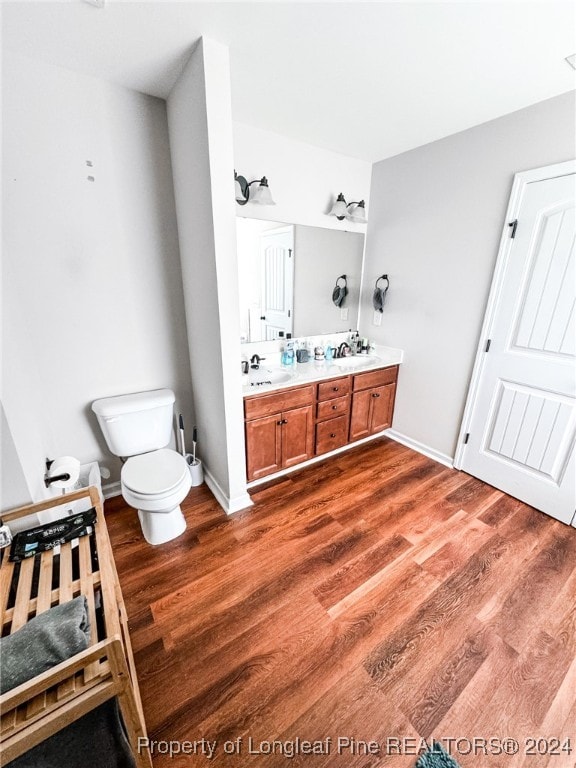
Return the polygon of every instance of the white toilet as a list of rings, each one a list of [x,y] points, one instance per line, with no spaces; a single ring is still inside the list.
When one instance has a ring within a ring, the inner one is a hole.
[[[131,506],[137,509],[145,539],[151,544],[156,545],[172,540],[184,532],[186,525],[180,506],[191,487],[191,478],[188,464],[183,456],[166,446],[170,440],[173,423],[173,413],[174,393],[168,389],[150,391],[96,400],[92,405],[109,449],[115,455],[126,459],[121,471],[121,488],[124,499]]]

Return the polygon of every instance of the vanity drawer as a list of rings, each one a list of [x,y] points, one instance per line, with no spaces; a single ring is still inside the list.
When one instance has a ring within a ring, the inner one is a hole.
[[[398,366],[389,367],[368,372],[354,375],[354,382],[353,389],[356,391],[367,389],[397,382]]]
[[[316,414],[317,420],[322,421],[327,419],[331,419],[337,416],[348,413],[350,404],[350,397],[347,395],[343,397],[339,397],[329,400],[322,401],[317,404],[317,410]]]
[[[346,445],[348,441],[348,415],[343,415],[317,424],[316,429],[316,454],[321,454]]]
[[[314,385],[308,385],[302,387],[249,397],[245,398],[244,402],[245,418],[252,419],[269,415],[293,408],[312,404],[314,401]]]
[[[340,397],[349,394],[351,390],[351,380],[349,376],[345,376],[327,381],[318,384],[318,400],[322,401]]]

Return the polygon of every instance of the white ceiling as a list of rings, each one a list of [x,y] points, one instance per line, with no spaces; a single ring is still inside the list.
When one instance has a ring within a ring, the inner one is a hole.
[[[234,119],[351,156],[377,161],[575,88],[575,74],[563,59],[576,51],[575,7],[573,2],[526,2],[520,0],[469,2],[286,2],[184,2],[108,0],[103,10],[79,0],[32,2],[3,2],[3,45],[8,50],[98,77],[156,96],[166,97],[198,36],[205,35],[227,44],[230,52]]]

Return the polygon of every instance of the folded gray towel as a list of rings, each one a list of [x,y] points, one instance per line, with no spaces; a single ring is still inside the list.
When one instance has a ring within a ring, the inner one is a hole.
[[[333,290],[332,298],[333,302],[337,307],[341,307],[348,292],[347,287],[345,286],[338,286],[337,284]]]
[[[88,647],[90,638],[90,626],[85,595],[55,607],[33,618],[13,634],[0,639],[0,693],[4,693],[57,665]]]
[[[373,307],[376,311],[383,312],[383,308],[385,300],[385,291],[377,287],[375,287],[373,295]]]
[[[389,281],[388,276],[385,274],[377,278],[375,285],[372,301],[374,310],[381,312],[383,312],[383,309],[386,298],[386,294],[388,290],[389,286]],[[379,288],[378,283],[382,280],[386,280],[386,286],[383,288]]]
[[[347,276],[344,274],[337,278],[335,286],[333,290],[332,296],[332,300],[336,307],[342,307],[344,303],[345,299],[348,294],[347,281]],[[340,281],[343,281],[343,285],[339,285]]]

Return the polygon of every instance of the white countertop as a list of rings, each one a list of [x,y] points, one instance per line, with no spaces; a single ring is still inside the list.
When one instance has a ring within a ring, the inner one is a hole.
[[[403,359],[403,350],[389,347],[378,346],[373,354],[367,355],[360,354],[349,358],[351,365],[344,367],[334,364],[334,361],[317,361],[313,360],[306,363],[296,363],[289,367],[281,366],[279,362],[266,360],[260,364],[259,373],[264,374],[267,370],[271,373],[280,371],[290,373],[290,378],[285,381],[269,384],[251,385],[247,384],[242,387],[244,397],[310,383],[332,378],[354,374],[394,365],[401,364]]]

